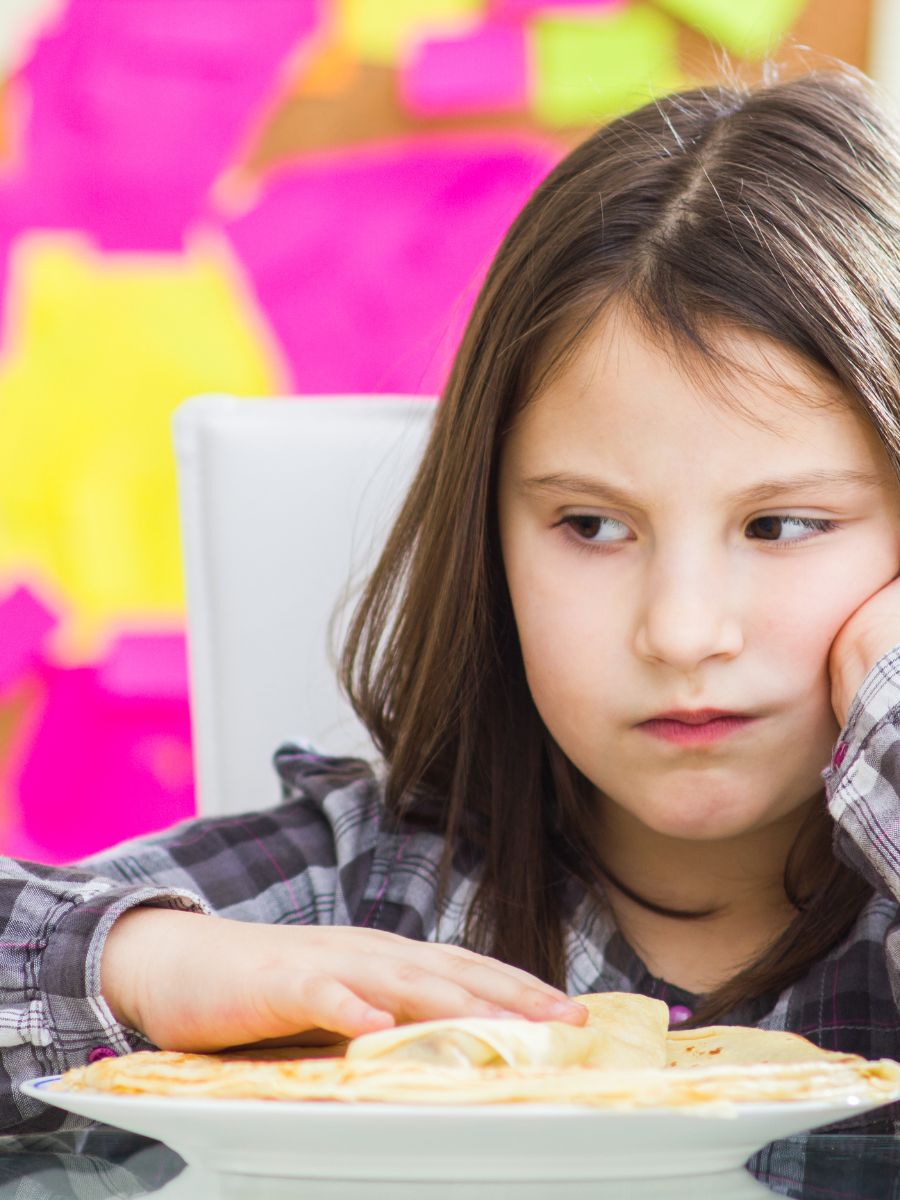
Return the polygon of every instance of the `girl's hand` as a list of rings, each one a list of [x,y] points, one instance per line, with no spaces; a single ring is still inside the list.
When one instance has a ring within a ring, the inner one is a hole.
[[[162,1049],[209,1051],[276,1040],[295,1043],[322,1041],[321,1031],[351,1037],[406,1021],[456,1017],[510,1016],[584,1024],[588,1010],[526,972],[458,947],[420,942],[386,932],[350,927],[288,926],[264,925],[162,909],[134,908],[115,921],[107,940],[101,964],[101,990],[118,1021],[138,1030]]]
[[[839,725],[843,727],[855,694],[865,677],[881,656],[900,642],[900,578],[895,578],[871,596],[854,611],[838,632],[830,651],[828,665],[831,682],[831,700]]]

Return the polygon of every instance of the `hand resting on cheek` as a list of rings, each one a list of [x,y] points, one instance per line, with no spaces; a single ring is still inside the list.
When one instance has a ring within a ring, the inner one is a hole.
[[[839,725],[843,728],[855,694],[865,677],[879,659],[894,646],[900,644],[900,577],[895,577],[863,602],[844,623],[833,642],[829,653],[828,666],[831,683],[831,700]]]

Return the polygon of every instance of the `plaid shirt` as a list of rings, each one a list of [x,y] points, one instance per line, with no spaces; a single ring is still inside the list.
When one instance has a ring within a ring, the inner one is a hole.
[[[100,993],[100,958],[111,923],[133,905],[157,905],[254,922],[365,926],[428,941],[457,942],[476,883],[471,867],[456,866],[442,911],[435,909],[437,875],[443,844],[438,834],[403,830],[383,820],[381,778],[354,760],[321,757],[307,747],[284,746],[274,756],[285,794],[281,805],[267,810],[185,822],[167,831],[128,842],[74,866],[56,868],[4,859],[0,871],[2,930],[0,937],[0,1132],[44,1131],[83,1123],[18,1092],[18,1082],[83,1064],[92,1052],[121,1054],[153,1047],[141,1035],[118,1024]],[[830,765],[822,774],[835,827],[835,852],[878,889],[848,935],[799,980],[775,997],[760,998],[731,1012],[723,1022],[798,1032],[823,1047],[876,1057],[900,1057],[900,920],[900,644],[873,666],[856,695]],[[568,992],[573,994],[616,990],[641,993],[693,1009],[699,998],[651,975],[617,929],[607,908],[576,888],[570,899],[566,938]],[[871,1132],[900,1125],[899,1105],[853,1123]]]

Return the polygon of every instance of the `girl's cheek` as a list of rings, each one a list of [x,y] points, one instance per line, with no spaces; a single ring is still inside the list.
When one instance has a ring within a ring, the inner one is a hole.
[[[766,599],[759,610],[763,617],[762,633],[788,661],[819,660],[824,664],[835,638],[850,616],[872,595],[896,576],[896,560],[891,547],[861,545],[855,553],[845,553],[825,571],[805,571],[800,585],[794,575],[766,588]]]
[[[811,588],[800,598],[794,591],[781,596],[777,590],[768,593],[768,602],[760,609],[763,615],[762,632],[767,642],[775,645],[790,658],[811,653],[825,653],[842,625],[847,607],[847,599],[834,588]]]
[[[623,611],[598,602],[583,586],[568,593],[525,593],[517,614],[521,645],[530,689],[539,707],[548,706],[561,713],[574,707],[577,713],[596,708],[602,697],[610,697],[610,682],[621,678],[628,669],[628,622]]]
[[[826,653],[848,618],[869,598],[897,576],[900,566],[900,516],[875,514],[846,523],[838,532],[825,535],[822,541],[812,543],[808,552],[788,550],[761,556],[748,579],[746,623],[748,643],[756,631],[781,642],[788,654],[792,646]]]

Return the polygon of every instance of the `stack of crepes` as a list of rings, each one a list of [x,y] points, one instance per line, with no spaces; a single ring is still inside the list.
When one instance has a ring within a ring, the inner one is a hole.
[[[799,1035],[733,1025],[669,1032],[667,1005],[657,1000],[624,992],[577,996],[591,1013],[586,1026],[512,1019],[451,1019],[414,1023],[362,1036],[323,1052],[297,1048],[212,1054],[140,1052],[68,1071],[54,1086],[58,1089],[201,1098],[209,1097],[276,1100],[455,1104],[542,1103],[625,1109],[677,1107],[729,1113],[735,1104],[849,1099],[868,1104],[900,1099],[900,1063],[823,1050]]]

